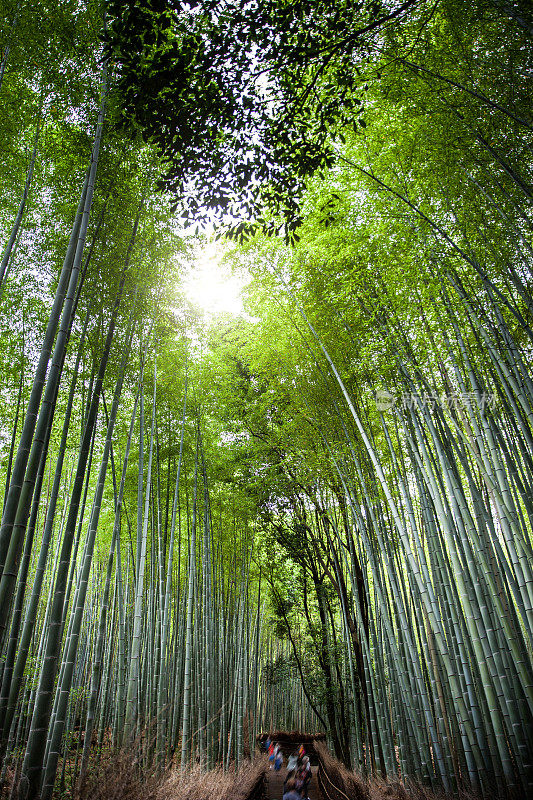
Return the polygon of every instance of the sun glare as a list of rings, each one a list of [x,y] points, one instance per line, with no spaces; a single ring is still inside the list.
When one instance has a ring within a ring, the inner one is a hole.
[[[195,258],[184,281],[184,289],[186,297],[203,311],[208,314],[226,313],[238,315],[243,313],[242,291],[249,279],[245,275],[233,273],[222,261],[224,250],[220,243],[211,241],[198,247]]]

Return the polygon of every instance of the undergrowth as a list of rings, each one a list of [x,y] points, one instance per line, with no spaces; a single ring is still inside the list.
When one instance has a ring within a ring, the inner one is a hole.
[[[135,759],[125,751],[114,756],[108,755],[90,775],[78,800],[241,800],[245,800],[252,786],[264,769],[264,764],[246,762],[238,769],[233,768],[226,772],[220,767],[206,772],[199,766],[190,767],[183,771],[178,768],[167,770],[163,775],[148,771],[141,771]]]

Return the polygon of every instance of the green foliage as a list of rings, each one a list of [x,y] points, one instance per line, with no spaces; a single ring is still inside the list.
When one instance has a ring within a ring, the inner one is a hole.
[[[160,186],[176,195],[185,218],[199,220],[242,218],[231,227],[234,236],[240,237],[261,227],[272,233],[283,228],[291,238],[301,222],[300,197],[309,176],[334,164],[333,138],[344,139],[344,128],[357,129],[366,87],[362,85],[360,67],[370,51],[367,35],[382,28],[385,23],[400,16],[414,4],[408,1],[390,8],[378,3],[289,2],[278,5],[257,0],[244,3],[182,2],[159,3],[148,0],[131,4],[126,11],[121,3],[110,4],[111,20],[104,39],[108,56],[118,63],[125,121],[140,130],[146,140],[157,144],[166,168]],[[263,219],[262,214],[279,214],[283,224]]]

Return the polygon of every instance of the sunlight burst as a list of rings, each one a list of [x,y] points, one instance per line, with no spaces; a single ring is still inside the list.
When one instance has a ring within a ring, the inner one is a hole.
[[[184,290],[186,297],[206,314],[228,313],[238,315],[243,313],[242,291],[249,281],[249,277],[241,273],[235,273],[228,267],[222,263],[224,248],[217,242],[209,241],[197,248],[196,256],[184,280]]]

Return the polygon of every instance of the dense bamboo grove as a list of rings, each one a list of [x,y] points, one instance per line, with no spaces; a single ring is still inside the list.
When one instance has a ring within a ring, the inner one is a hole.
[[[21,609],[19,650],[8,644],[2,688],[5,769],[25,750],[21,779],[42,784],[41,797],[51,796],[58,769],[63,784],[84,781],[92,746],[137,749],[139,740],[147,737],[151,744],[143,749],[143,757],[166,766],[178,747],[182,764],[197,760],[206,767],[241,759],[244,751],[251,752],[258,722],[248,710],[258,705],[258,673],[248,665],[259,665],[263,618],[250,585],[249,534],[243,521],[235,518],[225,555],[220,554],[224,535],[212,513],[200,428],[194,424],[186,435],[186,397],[176,437],[162,444],[157,408],[157,382],[153,382],[152,396],[144,397],[141,375],[132,397],[131,420],[120,458],[110,465],[112,483],[107,512],[111,535],[100,542],[100,558],[93,567],[97,525],[102,508],[104,483],[111,450],[111,430],[116,416],[118,391],[110,408],[101,448],[92,455],[100,460],[90,510],[84,495],[81,519],[87,514],[86,524],[77,526],[74,548],[79,555],[68,574],[64,614],[56,622],[62,629],[63,646],[48,706],[43,701],[50,678],[43,667],[50,658],[50,628],[54,618],[54,599],[67,529],[76,457],[65,467],[70,485],[62,488],[47,476],[45,516],[63,493],[56,529],[52,533],[43,582],[37,579],[38,562],[25,571],[33,578],[26,607]],[[128,515],[124,491],[132,479],[131,456],[134,435],[138,458],[135,514]],[[41,562],[47,522],[44,518],[41,536]],[[35,596],[45,587],[43,602]]]
[[[2,518],[0,533],[0,736],[2,792],[25,800],[80,793],[115,753],[130,755],[140,775],[242,765],[263,730],[324,731],[335,756],[358,773],[412,779],[453,793],[466,788],[483,796],[526,797],[533,792],[533,466],[531,134],[531,17],[528,3],[475,2],[337,3],[175,3],[91,4],[5,1],[1,24],[0,301],[0,438]],[[200,259],[206,233],[191,231],[194,218],[231,231],[223,246],[227,266],[246,275],[245,310],[238,314],[206,314],[187,294],[187,272]]]

